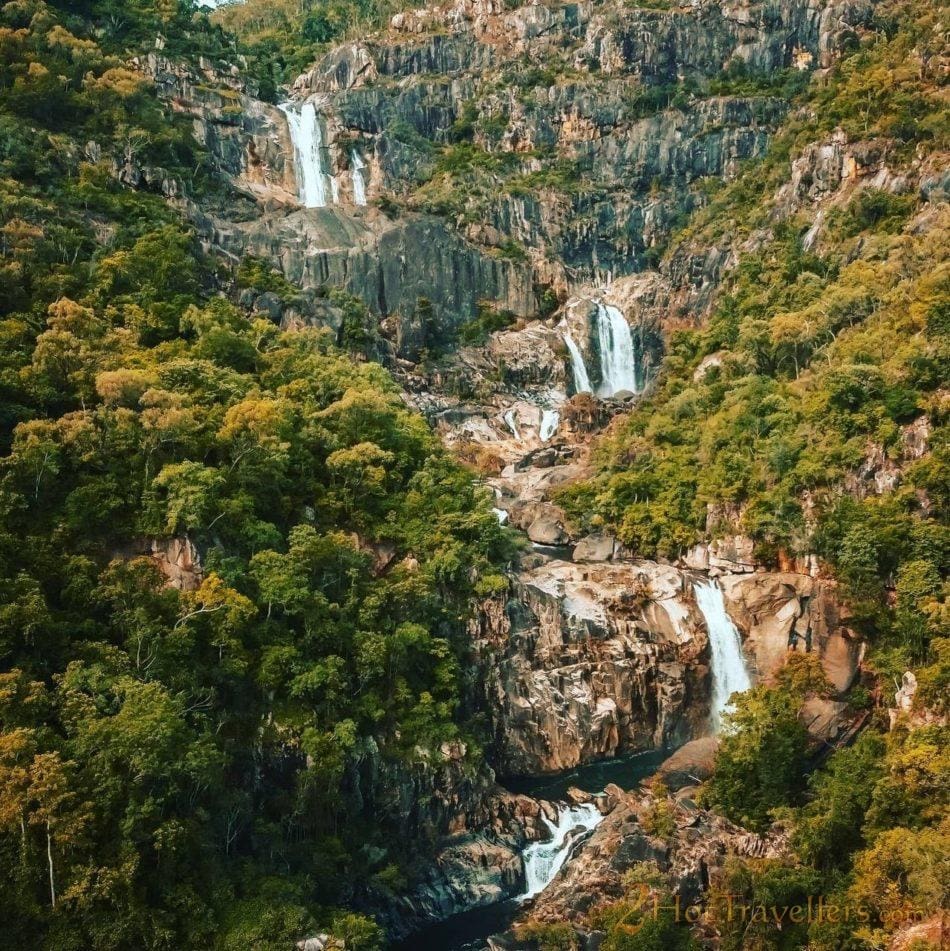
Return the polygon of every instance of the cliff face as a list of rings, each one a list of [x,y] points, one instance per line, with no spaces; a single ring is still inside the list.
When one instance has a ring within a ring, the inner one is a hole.
[[[467,1],[396,16],[386,35],[335,50],[296,81],[295,96],[317,96],[347,142],[368,155],[379,177],[371,186],[423,207],[433,196],[419,185],[431,184],[432,146],[467,140],[477,149],[514,160],[506,187],[487,193],[477,188],[452,202],[457,224],[473,241],[490,246],[510,238],[531,249],[535,274],[564,288],[642,269],[647,249],[661,244],[671,224],[700,200],[689,187],[703,177],[732,177],[741,160],[760,154],[786,107],[780,98],[723,95],[690,101],[684,91],[701,90],[728,64],[740,60],[750,73],[771,74],[789,66],[804,70],[827,63],[865,13],[866,3],[703,3],[660,11],[606,3],[531,5],[511,11],[495,0]],[[583,184],[572,193],[543,179],[561,164],[574,162]],[[338,149],[334,164],[343,169],[348,163]],[[532,188],[522,177],[533,173],[540,187]]]
[[[311,101],[318,111],[324,163],[335,197],[325,208],[297,209],[299,170],[295,170],[286,114],[259,99],[238,72],[185,69],[155,54],[141,64],[176,111],[192,117],[196,136],[249,203],[200,210],[195,216],[207,241],[230,255],[254,254],[270,258],[301,287],[345,286],[380,316],[409,322],[423,297],[432,304],[441,336],[474,314],[479,299],[524,316],[536,313],[540,292],[549,287],[563,300],[579,289],[643,271],[655,260],[674,227],[705,202],[707,184],[734,178],[742,161],[762,154],[787,107],[781,95],[732,95],[720,77],[724,68],[759,77],[827,65],[868,14],[867,2],[698,3],[666,10],[640,9],[611,2],[531,5],[512,10],[496,0],[463,1],[395,16],[389,31],[333,50],[294,83],[293,99]],[[660,282],[665,300],[714,283],[727,257],[705,255],[675,262]],[[425,342],[416,336],[398,350],[411,358]],[[362,177],[368,206],[359,205],[354,173]],[[663,319],[654,309],[647,323]]]
[[[515,576],[509,599],[484,606],[474,629],[475,645],[484,665],[485,705],[491,716],[495,741],[494,761],[502,774],[538,774],[564,770],[595,759],[671,745],[702,729],[708,704],[704,658],[707,642],[701,620],[678,570],[648,562],[582,565],[563,561],[546,561]]]

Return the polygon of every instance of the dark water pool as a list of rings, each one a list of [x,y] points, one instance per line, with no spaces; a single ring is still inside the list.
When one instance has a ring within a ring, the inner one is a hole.
[[[611,782],[628,791],[650,776],[670,754],[670,750],[657,750],[594,763],[554,776],[500,780],[501,784],[511,791],[554,801],[565,800],[567,788],[575,787],[591,793],[599,793]],[[487,947],[486,938],[504,931],[511,926],[523,906],[520,902],[510,899],[484,907],[472,909],[421,929],[402,941],[389,946],[395,951],[482,951]]]
[[[609,784],[613,783],[626,790],[632,789],[645,779],[649,778],[670,754],[672,750],[652,750],[645,752],[592,763],[555,776],[505,779],[500,780],[501,784],[512,792],[526,794],[536,798],[558,801],[565,800],[568,788],[575,787],[590,793],[599,793]]]

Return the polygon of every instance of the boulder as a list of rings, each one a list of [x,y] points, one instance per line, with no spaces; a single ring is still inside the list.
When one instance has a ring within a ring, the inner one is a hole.
[[[656,777],[662,781],[667,788],[674,792],[688,786],[704,782],[713,774],[715,756],[719,743],[718,737],[702,737],[683,745],[661,764],[656,773]]]
[[[610,561],[614,556],[617,546],[617,542],[612,536],[602,535],[590,535],[581,539],[574,548],[572,557],[575,562],[597,562]]]
[[[527,535],[531,541],[541,545],[554,546],[565,544],[569,541],[569,536],[562,525],[550,517],[541,516],[535,519],[528,528]]]

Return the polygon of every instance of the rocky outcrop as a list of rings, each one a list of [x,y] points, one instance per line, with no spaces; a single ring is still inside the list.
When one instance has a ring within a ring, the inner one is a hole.
[[[786,835],[779,829],[763,837],[737,827],[719,815],[699,808],[684,789],[674,798],[662,797],[664,807],[670,812],[675,830],[671,836],[651,835],[651,817],[662,799],[647,788],[621,794],[617,805],[596,829],[584,848],[561,873],[524,916],[542,922],[569,921],[583,934],[589,928],[588,917],[595,909],[625,897],[624,874],[636,865],[647,863],[666,881],[669,891],[685,905],[699,901],[704,893],[720,876],[729,856],[760,858],[781,856],[787,853]]]
[[[863,653],[863,643],[846,625],[847,615],[837,599],[835,582],[801,574],[756,572],[752,574],[722,575],[719,580],[728,612],[744,636],[746,653],[752,659],[757,677],[766,680],[782,665],[789,650],[817,651],[829,680],[838,691],[845,691],[854,681]]]
[[[543,817],[555,815],[551,806],[527,796],[511,794],[494,782],[492,773],[483,762],[474,760],[462,742],[447,743],[435,752],[420,751],[414,761],[388,759],[373,741],[367,741],[352,762],[340,789],[352,814],[372,815],[384,837],[367,858],[380,868],[394,862],[412,871],[407,887],[396,894],[379,885],[366,894],[353,896],[355,902],[372,910],[391,936],[401,936],[421,926],[466,909],[497,902],[520,892],[524,884],[524,865],[521,853],[526,843],[548,836]],[[388,843],[404,843],[400,854],[390,854]]]
[[[188,537],[181,536],[166,538],[139,538],[112,553],[112,557],[127,560],[144,557],[150,559],[158,568],[165,580],[166,586],[181,591],[195,591],[201,584],[203,573],[199,553]]]
[[[900,685],[894,695],[894,706],[888,709],[890,730],[894,730],[900,725],[912,729],[935,725],[947,725],[948,717],[928,708],[917,700],[918,683],[916,675],[911,671],[905,671],[902,676]]]
[[[189,115],[195,137],[234,186],[254,200],[291,206],[296,203],[296,184],[292,146],[285,118],[276,107],[260,100],[255,86],[247,80],[237,66],[226,68],[204,62],[189,66],[172,60],[157,52],[135,62],[152,79],[158,95],[167,102],[173,111]]]
[[[523,571],[514,578],[510,596],[485,603],[472,630],[485,681],[485,706],[491,719],[494,739],[493,760],[502,774],[531,775],[566,769],[597,758],[653,748],[683,740],[697,730],[706,714],[706,635],[679,571],[650,562],[581,565],[551,560]]]

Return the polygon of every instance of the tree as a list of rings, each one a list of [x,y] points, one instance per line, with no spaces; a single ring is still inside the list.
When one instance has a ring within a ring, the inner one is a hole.
[[[179,463],[165,465],[152,482],[161,521],[155,526],[163,533],[171,535],[193,532],[197,530],[210,530],[214,523],[219,499],[226,483],[225,476],[216,469],[196,462],[187,461]]]
[[[772,810],[794,803],[804,788],[808,734],[798,715],[802,698],[786,689],[759,685],[738,696],[734,711],[726,715],[726,728],[716,758],[715,772],[708,786],[708,800],[734,821],[757,831],[763,831],[768,827]]]

